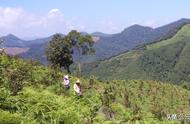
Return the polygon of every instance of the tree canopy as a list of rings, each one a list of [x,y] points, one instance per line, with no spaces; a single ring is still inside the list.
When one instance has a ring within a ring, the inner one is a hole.
[[[94,43],[92,37],[89,35],[83,35],[75,30],[72,30],[72,31],[68,33],[69,34],[63,37],[59,34],[54,35],[52,39],[48,44],[45,50],[45,53],[48,61],[54,66],[63,67],[70,73],[70,65],[73,64],[73,58],[72,53],[73,55],[75,51],[78,56],[78,60],[79,72],[81,71],[80,63],[80,59],[82,55],[86,55],[92,53],[94,53],[93,45]]]

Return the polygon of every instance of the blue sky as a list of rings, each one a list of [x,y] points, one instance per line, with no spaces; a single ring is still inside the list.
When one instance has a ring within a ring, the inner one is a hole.
[[[116,33],[121,31],[125,28],[133,24],[140,24],[146,26],[157,27],[177,20],[181,18],[190,18],[190,1],[188,0],[175,1],[169,0],[118,0],[0,0],[0,28],[3,30],[0,30],[0,36],[5,35],[11,33],[16,35],[20,37],[44,37],[52,34],[57,32],[64,33],[68,33],[70,30],[75,29],[82,31],[93,32],[98,31],[108,33]]]

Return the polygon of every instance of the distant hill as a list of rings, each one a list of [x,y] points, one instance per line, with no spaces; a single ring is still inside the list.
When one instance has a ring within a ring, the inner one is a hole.
[[[190,23],[190,20],[188,19],[182,19],[164,26],[153,29],[149,27],[146,27],[138,25],[134,25],[123,30],[121,33],[115,34],[110,37],[101,37],[99,41],[95,44],[96,52],[96,59],[102,59],[107,58],[111,56],[116,55],[118,54],[134,48],[137,46],[147,43],[153,42],[155,41],[159,41],[163,39],[166,39],[172,36],[184,25],[188,23]]]
[[[113,35],[111,34],[107,34],[100,32],[95,32],[91,33],[92,36],[101,37],[111,37]]]
[[[17,37],[12,34],[9,34],[9,35],[1,37],[0,39],[3,39],[4,41],[4,46],[9,47],[23,47],[26,45],[24,43],[25,41]]]
[[[10,55],[14,55],[13,56],[21,54],[26,52],[30,49],[26,47],[6,47],[5,50],[6,53]]]
[[[40,43],[30,44],[29,46],[29,50],[26,52],[22,52],[24,53],[19,54],[19,56],[25,59],[29,59],[36,60],[44,64],[48,63],[47,62],[44,51],[45,49],[45,45],[46,47],[47,42],[43,42],[45,43]],[[43,39],[46,40],[48,39],[49,42],[50,39],[47,38],[47,39]],[[40,40],[42,40],[41,38]]]
[[[39,45],[39,47],[41,43],[42,44],[48,42],[52,39],[52,36],[48,36],[50,37],[40,38],[34,40],[30,40],[25,42],[25,45],[31,47],[29,46],[35,45]]]
[[[88,34],[93,36],[96,37],[108,37],[113,35],[111,34],[107,34],[100,32],[86,33],[88,32],[80,32],[81,34],[86,35]]]
[[[95,36],[96,41],[94,46],[96,51],[96,55],[93,56],[88,58],[87,60],[83,59],[84,62],[92,62],[98,60],[104,59],[121,53],[134,48],[145,43],[149,43],[162,40],[162,39],[166,39],[171,37],[184,25],[190,22],[190,20],[188,19],[182,19],[180,20],[161,27],[154,29],[150,27],[146,27],[138,25],[134,25],[117,34],[113,34],[105,37],[106,36],[102,33],[98,32],[92,33],[93,36]],[[42,61],[40,62],[46,63],[45,59],[43,58],[42,58],[44,51],[42,48],[44,48],[45,42],[44,44],[32,45],[31,49],[23,55],[26,58],[30,58],[32,55],[34,59],[37,59]],[[86,32],[82,32],[80,33],[87,34]],[[34,53],[38,54],[34,55]],[[35,56],[37,56],[39,57],[35,57]]]
[[[189,56],[190,50],[190,24],[186,24],[181,30],[179,30],[177,34],[171,38],[150,44],[148,44],[128,52],[126,52],[117,56],[106,59],[103,61],[96,62],[84,65],[83,72],[84,74],[89,75],[94,75],[104,80],[107,79],[136,79],[157,80],[166,81],[179,83],[186,82],[190,82],[190,54]]]
[[[157,28],[154,29],[150,27],[146,27],[138,25],[134,25],[125,29],[120,33],[114,34],[106,34],[99,32],[92,33],[92,37],[93,35],[95,40],[96,41],[94,46],[96,51],[95,55],[87,59],[83,59],[84,62],[90,62],[103,59],[108,58],[135,48],[147,43],[157,42],[161,40],[170,38],[171,37],[184,25],[188,23],[190,23],[190,19],[182,19],[177,21],[161,27]],[[12,36],[12,38],[6,37],[4,38],[7,38],[6,46],[10,46],[15,47],[15,46],[24,47],[29,47],[29,50],[24,53],[21,53],[21,56],[25,58],[30,58],[39,60],[43,63],[46,63],[46,59],[44,57],[44,48],[46,44],[52,37],[52,36],[45,38],[27,41],[21,40]],[[83,34],[88,34],[85,32],[80,32]],[[7,40],[10,39],[12,40]]]
[[[4,40],[4,46],[7,47],[28,47],[35,44],[36,45],[38,44],[40,48],[40,44],[46,43],[46,42],[50,41],[53,36],[54,35],[52,35],[48,37],[40,38],[32,40],[23,40],[12,34],[11,34],[4,36],[0,37],[0,39]],[[65,35],[63,34],[59,34],[63,36]]]
[[[36,40],[23,40],[11,34],[6,36],[1,37],[4,41],[4,45],[6,48],[5,52],[11,55],[19,55],[24,58],[27,59],[34,59],[39,61],[43,63],[46,63],[46,60],[43,54],[44,52],[44,48],[47,42],[48,42],[52,39],[53,35],[48,37],[35,39]],[[60,35],[64,36],[63,34]]]
[[[28,41],[26,42],[26,46],[30,47],[28,48],[30,49],[26,52],[21,53],[20,55],[22,58],[29,59],[37,60],[44,64],[48,63],[47,62],[44,52],[45,48],[47,44],[53,37],[53,34],[52,36],[44,38],[37,39]],[[61,36],[65,36],[64,34],[60,34]]]

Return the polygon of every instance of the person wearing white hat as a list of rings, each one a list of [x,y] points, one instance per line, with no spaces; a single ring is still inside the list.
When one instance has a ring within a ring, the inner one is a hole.
[[[81,84],[79,78],[74,85],[74,91],[75,95],[80,96],[82,95],[81,88]]]
[[[65,74],[62,84],[64,87],[66,91],[67,93],[70,88],[70,84],[69,77],[70,76],[66,75]]]

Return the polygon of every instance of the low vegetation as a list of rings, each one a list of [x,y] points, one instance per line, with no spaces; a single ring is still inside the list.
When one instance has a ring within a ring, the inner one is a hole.
[[[42,66],[33,61],[26,62],[18,58],[14,58],[3,54],[4,55],[0,55],[0,123],[3,124],[52,124],[105,124],[120,124],[127,123],[158,124],[169,123],[167,124],[189,123],[188,120],[167,120],[167,114],[181,114],[188,115],[190,112],[190,91],[187,90],[179,86],[152,81],[138,80],[128,80],[124,81],[120,80],[115,80],[102,82],[91,76],[87,79],[81,79],[82,85],[83,97],[78,97],[74,95],[72,87],[69,95],[65,94],[63,89],[60,84],[61,81],[64,74],[61,71]],[[71,87],[78,77],[71,76],[70,75]]]

